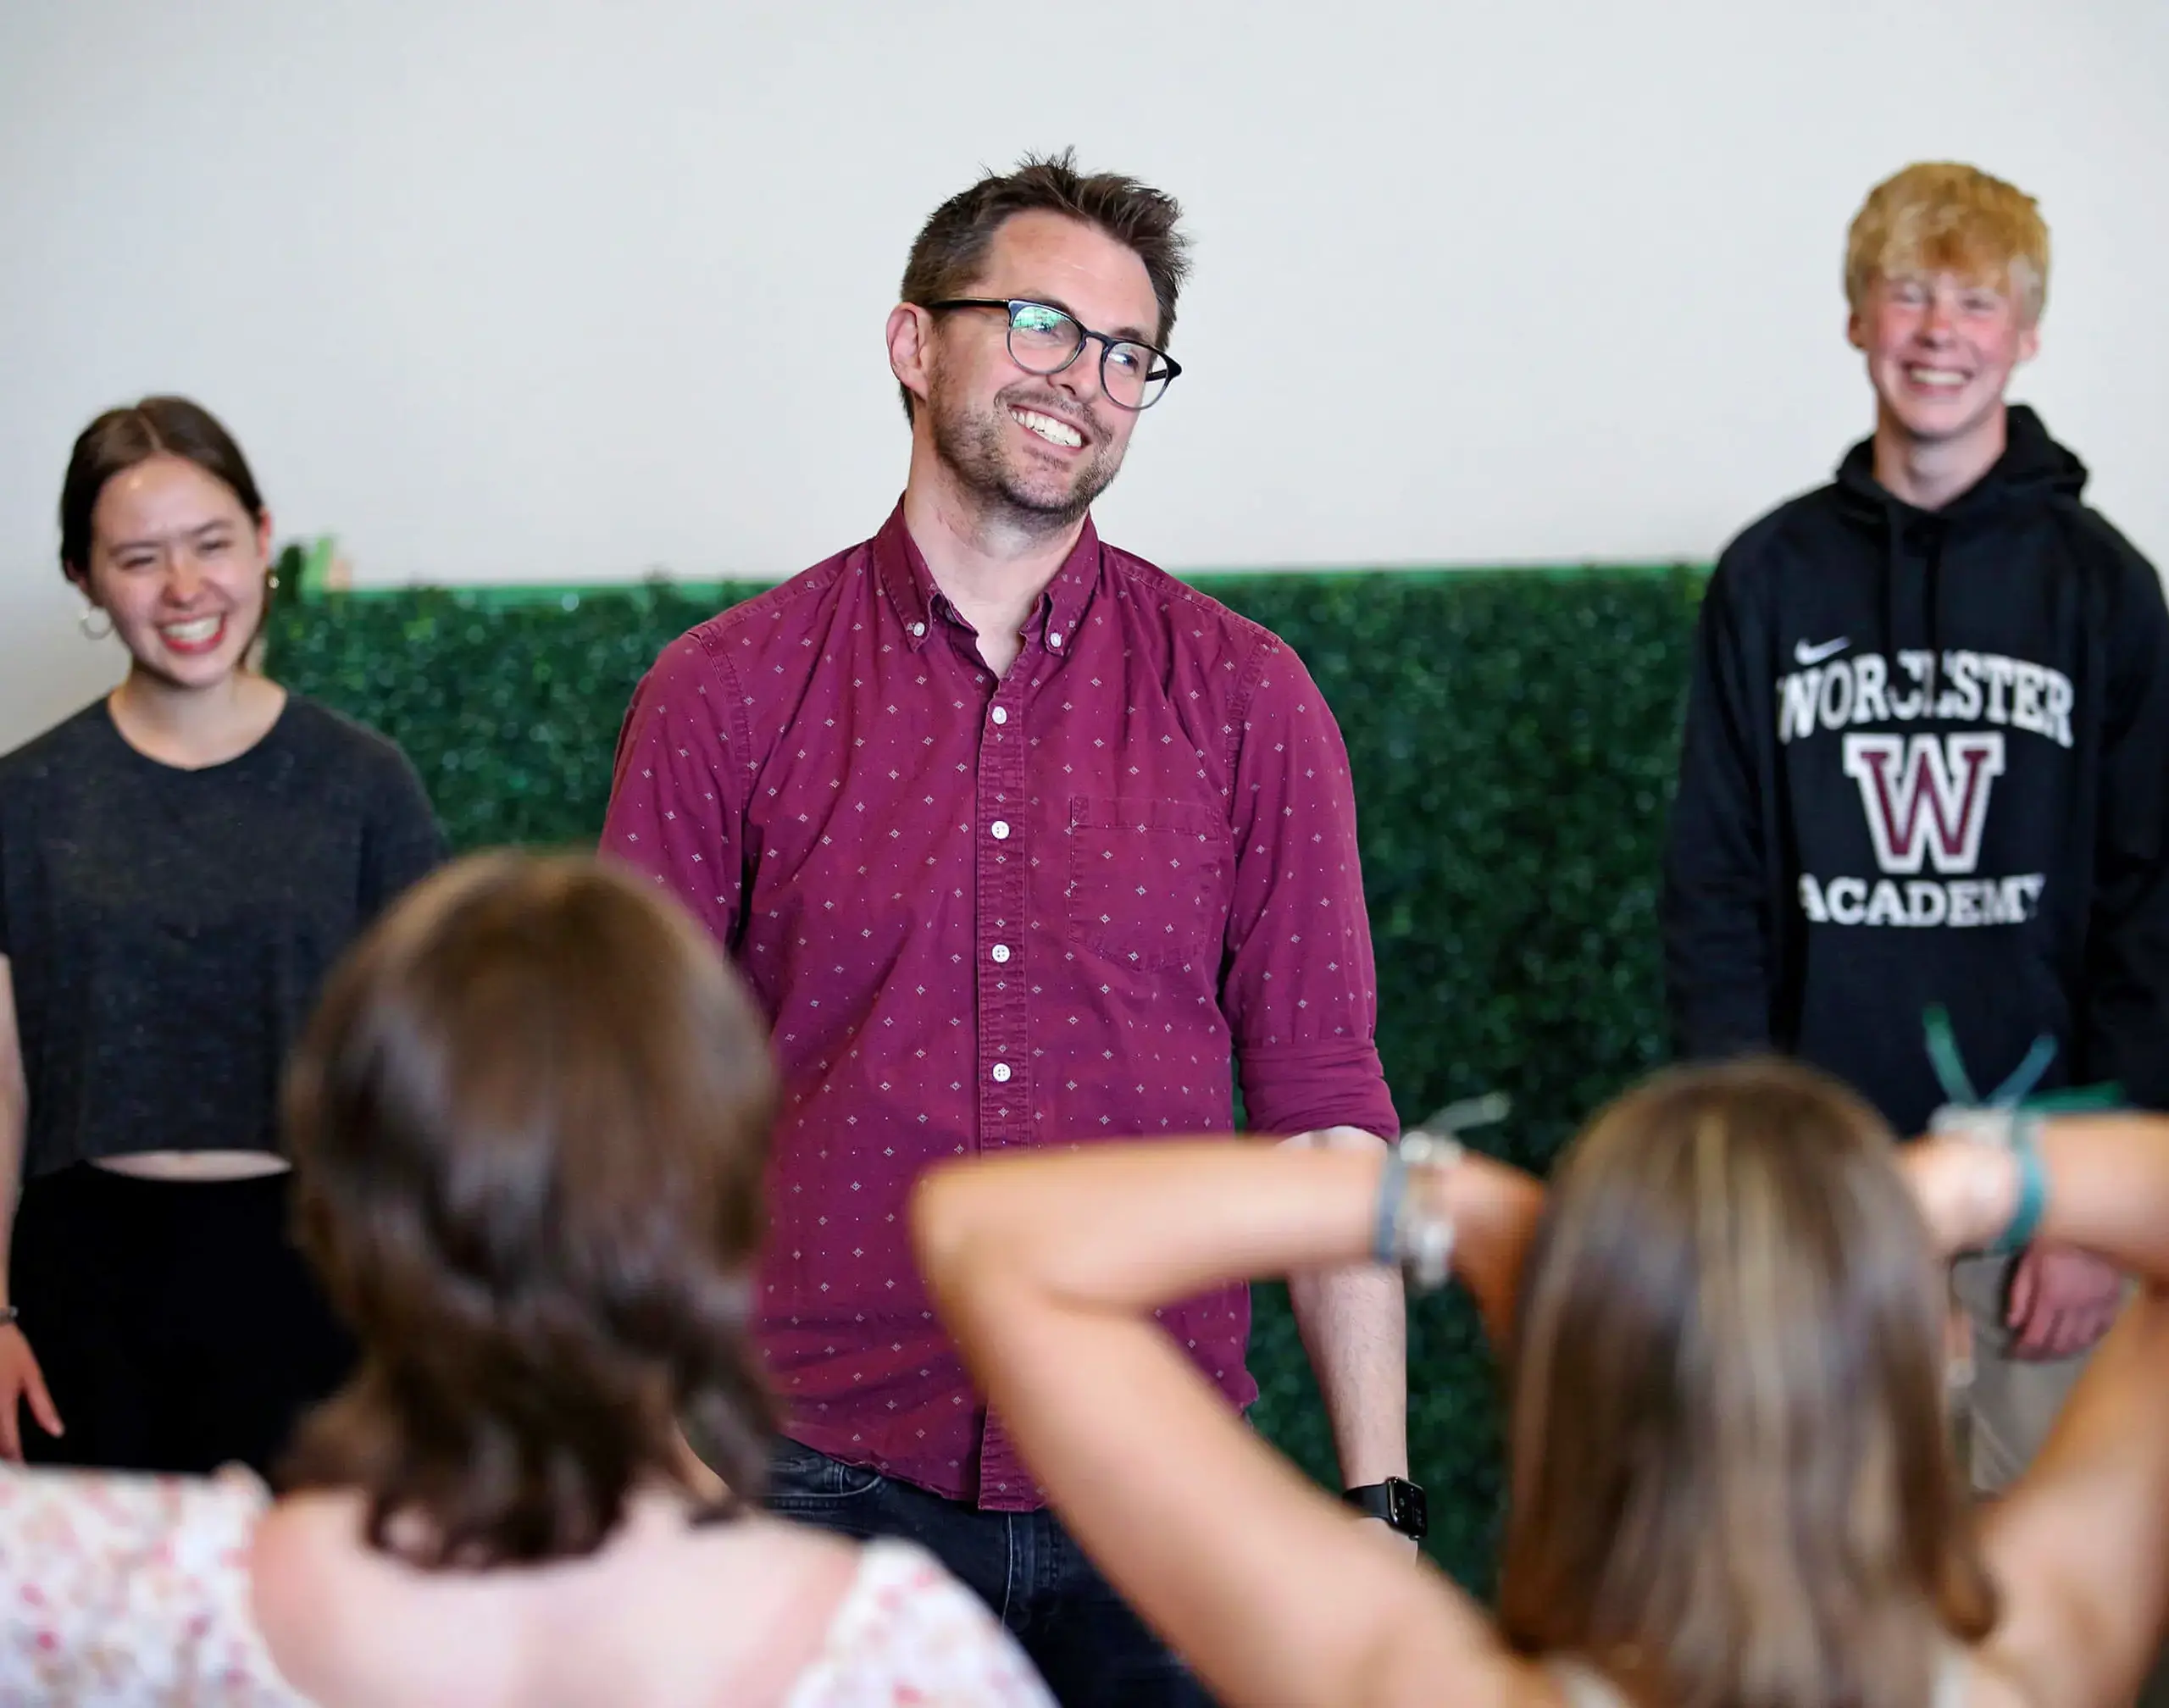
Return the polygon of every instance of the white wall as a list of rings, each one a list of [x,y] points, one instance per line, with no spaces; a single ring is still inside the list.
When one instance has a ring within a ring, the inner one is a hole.
[[[1172,567],[1705,557],[1751,515],[1817,479],[1869,419],[1837,283],[1844,227],[1871,182],[1911,158],[1961,157],[2014,178],[2042,197],[2057,244],[2044,358],[2020,387],[2096,468],[2095,498],[2156,558],[2169,557],[2169,329],[2159,298],[2169,267],[2169,7],[2161,0],[1118,0],[1024,7],[960,0],[0,0],[0,747],[90,696],[116,667],[72,628],[76,607],[54,568],[53,507],[69,441],[97,409],[154,389],[191,392],[225,416],[249,450],[286,534],[336,531],[368,582],[788,573],[871,530],[901,481],[905,434],[882,358],[881,325],[917,221],[981,166],[1061,143],[1170,187],[1191,210],[1199,266],[1173,345],[1190,370],[1140,439],[1101,516],[1109,533]]]

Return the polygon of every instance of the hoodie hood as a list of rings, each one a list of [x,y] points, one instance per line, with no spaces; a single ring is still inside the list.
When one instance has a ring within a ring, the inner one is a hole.
[[[1891,495],[1874,477],[1872,437],[1861,441],[1849,449],[1837,469],[1837,485],[1843,508],[1855,518],[1894,523],[1900,519],[1938,518],[1949,527],[1992,513],[2006,504],[2057,496],[2077,500],[2088,481],[2089,471],[2079,458],[2050,435],[2035,411],[2022,403],[2006,408],[2006,449],[1980,480],[1938,512],[1923,511]]]
[[[1980,480],[1938,511],[1923,510],[1893,495],[1874,477],[1872,437],[1852,446],[1839,465],[1835,488],[1841,514],[1873,534],[1883,546],[1879,642],[1887,654],[1909,646],[1939,651],[1944,627],[1944,561],[1947,547],[1981,531],[2006,524],[2014,510],[2080,499],[2089,470],[2076,455],[2053,439],[2031,407],[2013,404],[2006,409],[2006,447]]]

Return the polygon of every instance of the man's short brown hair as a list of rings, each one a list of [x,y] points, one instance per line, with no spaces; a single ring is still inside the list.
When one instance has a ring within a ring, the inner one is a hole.
[[[924,225],[911,248],[901,288],[901,301],[923,306],[965,293],[979,274],[996,231],[1012,216],[1033,210],[1057,213],[1093,226],[1136,253],[1148,271],[1159,310],[1155,341],[1164,347],[1174,325],[1179,293],[1190,266],[1188,238],[1178,229],[1182,210],[1173,198],[1127,175],[1109,173],[1080,174],[1072,149],[1055,156],[1027,155],[1008,175],[990,174],[941,204]],[[903,390],[907,418],[914,409],[913,399]]]

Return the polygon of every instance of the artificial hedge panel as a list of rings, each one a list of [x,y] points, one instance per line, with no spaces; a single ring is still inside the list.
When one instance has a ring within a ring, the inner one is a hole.
[[[594,845],[607,800],[616,736],[633,688],[664,644],[718,609],[718,602],[654,585],[514,605],[491,605],[442,588],[280,605],[269,622],[268,668],[283,681],[368,724],[398,743],[418,768],[455,850],[505,845]],[[725,604],[763,590],[741,585],[723,590]]]
[[[1512,1095],[1514,1116],[1480,1141],[1520,1164],[1542,1169],[1582,1115],[1659,1059],[1663,1048],[1655,922],[1659,837],[1670,784],[1699,575],[1687,569],[1266,574],[1201,578],[1199,585],[1282,635],[1305,659],[1336,713],[1351,751],[1379,979],[1381,1055],[1403,1120],[1412,1123],[1449,1101],[1495,1089]],[[510,602],[430,589],[283,605],[272,618],[271,667],[281,679],[379,729],[402,746],[422,774],[454,845],[592,845],[605,804],[618,724],[635,681],[667,641],[755,586],[680,591],[657,585]],[[1472,1588],[1488,1587],[1499,1494],[1497,1376],[1470,1308],[1452,1293],[1412,1309],[1409,1427],[1413,1472],[1430,1489],[1434,1558]],[[1321,1479],[1333,1474],[1329,1439],[1281,1288],[1260,1287],[1251,1360],[1263,1393],[1254,1417],[1262,1431]]]

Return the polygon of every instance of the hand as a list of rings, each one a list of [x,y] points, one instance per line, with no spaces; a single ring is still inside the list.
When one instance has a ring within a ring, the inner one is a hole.
[[[2017,1196],[2017,1167],[2007,1151],[1961,1137],[1926,1137],[1900,1148],[1898,1166],[1910,1185],[1939,1251],[1945,1256],[1987,1248],[2009,1223]]]
[[[19,1404],[27,1403],[35,1419],[48,1434],[57,1437],[64,1433],[62,1421],[47,1389],[40,1367],[27,1340],[18,1325],[0,1325],[0,1459],[19,1462],[23,1459]]]
[[[1384,1546],[1399,1557],[1412,1562],[1420,1556],[1419,1544],[1413,1539],[1394,1529],[1382,1519],[1367,1516],[1359,1519],[1360,1527],[1367,1533],[1373,1533]]]
[[[2118,1313],[2124,1287],[2119,1273],[2102,1260],[2073,1248],[2036,1244],[2025,1250],[2013,1271],[2007,1302],[2006,1325],[2012,1334],[2011,1353],[2022,1360],[2066,1359],[2088,1350],[2101,1339]]]

